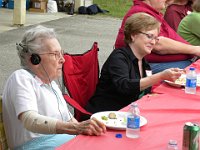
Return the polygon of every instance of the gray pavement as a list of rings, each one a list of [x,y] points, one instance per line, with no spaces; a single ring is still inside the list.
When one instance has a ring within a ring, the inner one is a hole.
[[[51,14],[29,14],[29,18],[27,18],[27,22],[29,22],[25,26],[21,27],[13,27],[12,29],[11,22],[6,24],[4,20],[2,23],[2,13],[0,13],[0,31],[2,28],[2,24],[6,29],[6,26],[10,27],[10,28],[0,32],[0,52],[1,56],[0,61],[0,94],[4,93],[3,92],[3,88],[8,77],[13,71],[20,68],[19,61],[15,47],[16,42],[20,42],[21,39],[24,32],[28,29],[39,24],[43,25],[47,27],[55,28],[61,45],[63,49],[67,52],[76,54],[77,53],[81,53],[89,49],[92,45],[94,41],[98,42],[100,50],[99,53],[100,68],[103,63],[113,49],[113,47],[117,33],[121,23],[120,19],[111,18],[97,15],[92,16],[84,15],[77,15],[69,16],[65,14],[55,14],[55,16]]]
[[[65,17],[70,17],[70,15],[68,15],[65,13],[60,12],[56,13],[39,13],[26,11],[26,19],[24,27],[25,26],[29,26],[31,25],[40,23],[52,20],[54,20]],[[19,27],[14,25],[13,24],[13,9],[0,8],[0,33],[10,30],[16,29]]]

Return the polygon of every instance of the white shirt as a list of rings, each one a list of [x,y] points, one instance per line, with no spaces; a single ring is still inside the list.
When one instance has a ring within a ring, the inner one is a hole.
[[[24,69],[21,69],[16,71],[9,77],[3,92],[3,118],[6,135],[9,147],[14,148],[32,139],[32,138],[42,136],[42,134],[34,133],[29,131],[24,128],[22,122],[18,119],[18,115],[25,111],[32,110],[37,112],[42,115],[54,118],[61,120],[66,121],[70,120],[72,115],[69,111],[66,103],[59,88],[53,80],[50,85],[44,84],[38,77],[33,75]]]

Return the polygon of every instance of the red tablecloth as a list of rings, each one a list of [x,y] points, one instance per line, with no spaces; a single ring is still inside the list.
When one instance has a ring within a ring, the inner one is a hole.
[[[197,87],[197,91],[195,95],[187,94],[185,92],[185,88],[183,87],[174,87],[170,85],[167,83],[164,82],[152,90],[153,93],[157,93],[161,94],[165,93],[165,94],[180,95],[185,95],[186,97],[190,96],[188,97],[193,97],[197,95],[200,96],[200,87]]]
[[[197,95],[185,94],[184,88],[175,88],[164,83],[154,89],[153,92],[161,94],[153,95],[146,95],[141,99],[137,101],[141,111],[141,115],[145,117],[149,121],[145,126],[141,127],[141,134],[140,138],[136,139],[131,139],[127,138],[124,131],[108,130],[106,134],[101,136],[85,136],[81,135],[57,148],[57,150],[119,150],[123,149],[128,150],[165,150],[167,146],[168,141],[171,139],[177,140],[179,149],[182,149],[182,143],[183,127],[186,122],[191,122],[200,123],[200,88],[197,88]],[[197,73],[200,73],[200,60],[197,61],[191,65],[191,66],[196,68]],[[121,138],[117,138],[114,136],[118,133],[121,133],[123,137]],[[127,111],[127,107],[122,110]],[[188,70],[189,66],[185,69]]]
[[[183,129],[184,123],[189,121],[200,123],[200,96],[193,96],[191,97],[187,95],[180,95],[180,94],[176,96],[171,94],[160,94],[158,95],[150,96],[148,95],[143,97],[143,98],[137,101],[141,111],[141,115],[145,117],[148,121],[147,125],[143,126],[141,129],[141,137],[137,139],[130,139],[125,136],[125,131],[108,130],[106,134],[101,136],[85,136],[81,135],[59,147],[58,150],[103,150],[118,150],[122,149],[131,150],[162,150],[166,149],[167,144],[170,139],[174,139],[178,141],[179,149],[181,149],[182,143],[182,139]],[[117,133],[122,133],[123,137],[120,139],[116,138],[115,135]],[[127,107],[122,110],[126,111],[128,109]]]
[[[193,67],[196,68],[196,72],[199,73],[200,73],[200,59],[198,60],[190,65],[190,66],[185,69],[188,70],[189,70],[189,67]]]

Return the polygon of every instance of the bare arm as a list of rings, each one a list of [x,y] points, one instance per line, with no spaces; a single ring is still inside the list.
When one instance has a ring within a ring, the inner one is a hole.
[[[48,134],[77,134],[96,135],[100,135],[106,132],[106,128],[104,124],[96,119],[94,118],[82,122],[78,122],[75,118],[72,118],[70,121],[66,122],[56,119],[42,115],[41,115],[34,111],[28,111],[21,113],[19,116],[19,120],[21,120],[25,128],[30,131],[37,133]]]
[[[176,79],[180,77],[183,72],[183,70],[176,68],[170,68],[172,69],[167,69],[163,71],[156,74],[154,74],[150,76],[143,78],[140,80],[140,91],[141,91],[153,85],[154,84],[159,82],[163,80],[175,81]]]
[[[173,40],[172,39],[160,36],[159,39],[158,43],[154,46],[154,48],[153,52],[154,52],[158,54],[164,55],[165,54],[189,54],[193,55],[200,56],[200,46],[195,46],[187,44]]]

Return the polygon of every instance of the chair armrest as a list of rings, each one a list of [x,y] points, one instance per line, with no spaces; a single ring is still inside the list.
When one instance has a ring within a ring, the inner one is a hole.
[[[87,111],[81,106],[73,99],[70,97],[68,97],[70,96],[66,94],[62,95],[64,96],[64,98],[66,101],[68,103],[76,109],[80,111],[81,113],[91,115],[91,113]]]

